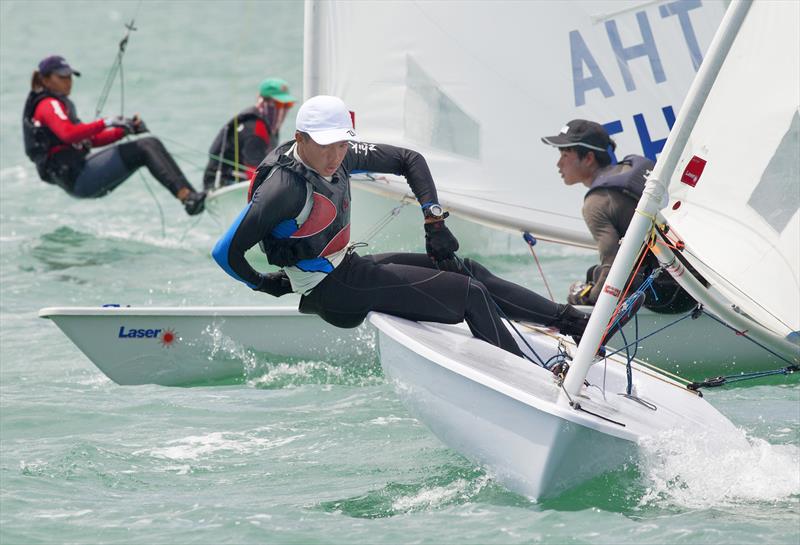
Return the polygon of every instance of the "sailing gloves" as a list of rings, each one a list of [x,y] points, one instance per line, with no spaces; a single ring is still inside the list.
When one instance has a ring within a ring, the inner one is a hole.
[[[133,130],[133,134],[140,134],[144,133],[149,132],[149,130],[143,120],[137,114],[130,120]]]
[[[277,272],[267,274],[262,276],[260,283],[254,288],[255,290],[267,293],[275,297],[279,297],[293,291],[288,277],[285,272],[282,270]]]
[[[456,238],[445,225],[444,220],[424,223],[425,234],[425,241],[426,253],[437,266],[444,270],[458,269],[455,253],[459,248],[459,244]]]
[[[104,118],[104,123],[106,127],[111,127],[122,128],[125,132],[125,134],[139,134],[148,132],[148,129],[142,120],[137,115],[132,118],[127,118],[119,116]]]

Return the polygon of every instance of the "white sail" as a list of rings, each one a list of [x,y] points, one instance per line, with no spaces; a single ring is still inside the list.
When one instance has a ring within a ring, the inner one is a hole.
[[[800,115],[800,2],[756,2],[751,8],[731,48],[680,157],[677,168],[670,178],[670,205],[663,212],[673,230],[687,244],[685,255],[707,280],[748,315],[781,336],[800,330]]]
[[[564,187],[556,171],[557,152],[542,143],[539,137],[554,134],[571,118],[588,118],[605,124],[618,143],[620,154],[637,153],[655,157],[665,141],[668,131],[725,9],[724,2],[641,2],[595,0],[562,2],[330,2],[307,2],[305,94],[338,94],[353,109],[360,134],[369,141],[392,143],[418,150],[429,160],[443,203],[493,224],[537,228],[540,238],[589,245],[593,244],[580,213],[585,187]]]
[[[710,287],[699,290],[694,275],[681,273],[681,266],[669,271],[692,295],[722,317],[780,354],[787,361],[800,361],[797,343],[798,305],[797,279],[799,183],[797,173],[798,51],[799,4],[795,2],[751,2],[739,0],[731,5],[670,135],[663,154],[649,178],[635,215],[606,281],[564,384],[566,390],[574,396],[580,389],[634,259],[657,215],[669,217],[673,237],[677,229],[687,248],[683,252],[709,279]],[[775,92],[777,106],[767,105],[773,97],[757,96],[755,90]],[[759,260],[781,269],[779,273],[762,267]],[[658,213],[666,203],[668,186],[672,193],[670,206]],[[747,147],[734,141],[736,135],[752,145]],[[740,309],[755,320],[743,319]],[[737,269],[750,269],[744,276]],[[741,118],[731,121],[740,112]]]

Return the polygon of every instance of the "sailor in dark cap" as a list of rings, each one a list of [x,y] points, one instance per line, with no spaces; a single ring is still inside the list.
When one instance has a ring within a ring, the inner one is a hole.
[[[72,88],[73,76],[80,76],[80,72],[71,67],[62,56],[53,55],[42,59],[32,77],[31,88],[23,112],[23,131],[26,154],[35,164],[41,180],[59,186],[71,195],[80,198],[95,198],[105,195],[117,187],[140,167],[147,166],[153,176],[182,202],[187,213],[191,215],[203,212],[205,193],[196,192],[159,139],[149,136],[111,146],[127,135],[147,132],[147,128],[138,116],[131,118],[104,118],[83,124],[78,117],[75,106],[68,97]]]
[[[568,303],[580,305],[594,305],[599,295],[643,191],[646,177],[656,164],[651,159],[637,155],[628,155],[618,162],[612,161],[616,144],[602,125],[592,121],[576,119],[566,124],[557,135],[542,138],[542,142],[557,148],[560,154],[557,166],[565,185],[583,184],[588,188],[582,210],[584,219],[598,246],[601,262],[588,269],[585,281],[573,282],[568,295]],[[648,291],[645,305],[652,310],[663,312],[684,312],[696,304],[672,279],[668,274],[661,274],[656,281],[653,291]],[[638,279],[639,283],[658,265],[657,260],[650,254]]]

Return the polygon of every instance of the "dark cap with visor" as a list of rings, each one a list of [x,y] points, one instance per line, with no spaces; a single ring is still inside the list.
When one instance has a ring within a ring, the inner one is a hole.
[[[554,136],[542,137],[543,142],[552,146],[559,148],[580,146],[593,150],[607,153],[611,144],[611,140],[607,132],[603,126],[595,122],[579,119],[571,121],[564,126],[559,134]]]
[[[66,77],[71,75],[80,76],[80,72],[72,68],[62,56],[54,55],[44,58],[38,65],[38,71],[42,76],[46,76],[53,74]]]

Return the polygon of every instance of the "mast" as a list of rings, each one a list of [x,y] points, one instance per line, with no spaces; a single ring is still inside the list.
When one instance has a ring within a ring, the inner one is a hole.
[[[321,35],[321,0],[305,0],[304,9],[304,51],[303,56],[304,67],[303,88],[304,100],[320,94],[320,56],[319,47]]]
[[[734,0],[729,7],[696,77],[654,169],[647,182],[642,197],[595,306],[571,367],[564,382],[564,388],[571,397],[579,393],[620,295],[638,254],[652,225],[653,220],[666,203],[668,198],[667,187],[678,161],[711,89],[751,5],[750,0]]]

